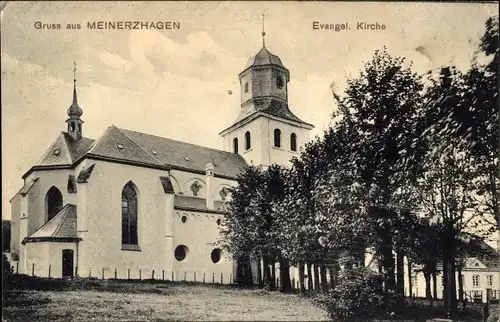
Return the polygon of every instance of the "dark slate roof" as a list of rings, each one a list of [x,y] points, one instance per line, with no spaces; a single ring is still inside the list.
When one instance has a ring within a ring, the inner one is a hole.
[[[94,141],[94,140],[87,138],[83,137],[79,140],[73,139],[69,134],[65,132],[61,132],[55,141],[44,155],[40,161],[37,165],[43,166],[56,165],[70,165],[73,163],[86,152],[90,149]],[[58,149],[58,154],[54,153]]]
[[[253,106],[252,105],[253,110],[249,111],[242,109],[238,117],[234,123],[237,123],[252,116],[257,113],[261,112],[285,119],[297,122],[311,126],[312,125],[303,121],[291,112],[287,103],[281,100],[273,98],[269,98],[255,98],[252,100]]]
[[[52,240],[63,239],[77,239],[77,215],[76,206],[71,204],[66,204],[59,212],[59,213],[44,225],[40,228],[33,234],[27,238],[26,238],[24,242],[48,241]]]
[[[279,66],[283,68],[285,68],[281,61],[279,57],[269,52],[269,51],[264,45],[263,48],[254,56],[250,58],[247,62],[245,66],[245,70],[246,69],[252,66],[256,66],[269,65],[271,64]]]
[[[220,201],[214,201],[214,209],[211,210],[206,207],[206,199],[197,197],[174,195],[174,209],[191,210],[205,212],[224,212],[227,206],[224,202]]]
[[[146,164],[169,166],[174,168],[192,170],[205,174],[205,166],[211,162],[215,165],[214,174],[217,175],[235,178],[243,171],[247,164],[243,158],[239,155],[232,153],[156,136],[118,128],[112,126],[107,133],[88,153],[121,159],[135,161]],[[116,144],[122,144],[124,149],[117,149]]]

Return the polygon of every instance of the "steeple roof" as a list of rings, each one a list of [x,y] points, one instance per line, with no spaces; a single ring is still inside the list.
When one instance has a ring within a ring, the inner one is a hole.
[[[254,56],[249,59],[246,64],[244,69],[247,70],[246,69],[254,66],[275,65],[279,66],[280,67],[285,68],[281,61],[279,57],[273,54],[267,49],[265,45],[263,45],[262,49]]]
[[[79,106],[77,101],[76,84],[76,79],[74,79],[74,80],[73,101],[69,108],[68,107],[67,113],[70,118],[73,117],[78,118],[82,116],[83,112],[83,111]]]

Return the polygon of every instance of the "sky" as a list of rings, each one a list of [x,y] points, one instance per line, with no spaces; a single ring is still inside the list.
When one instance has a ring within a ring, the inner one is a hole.
[[[222,149],[222,141],[218,134],[236,119],[240,106],[240,87],[238,76],[248,59],[259,51],[262,45],[262,13],[265,17],[266,47],[281,58],[284,65],[290,70],[289,103],[291,110],[304,121],[316,125],[310,136],[320,135],[329,124],[335,105],[330,84],[341,93],[348,77],[355,76],[376,50],[386,46],[390,54],[407,58],[415,72],[422,73],[452,64],[463,70],[468,67],[488,17],[498,12],[498,3],[430,3],[266,2],[2,2],[1,25],[2,218],[10,219],[10,199],[23,186],[22,175],[37,162],[59,133],[66,130],[66,111],[72,101],[73,61],[77,67],[76,77],[79,105],[83,108],[84,136],[96,139],[111,125],[210,147]],[[173,21],[181,23],[179,30],[92,30],[87,28],[87,21]],[[324,24],[349,23],[351,30],[338,31],[312,29],[315,21]],[[356,30],[357,22],[385,24],[385,30]],[[61,24],[62,29],[35,29],[36,21],[46,24]],[[80,30],[66,30],[66,24],[81,24]]]

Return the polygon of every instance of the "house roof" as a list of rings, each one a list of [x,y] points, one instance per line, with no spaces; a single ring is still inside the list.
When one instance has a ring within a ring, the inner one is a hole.
[[[249,58],[245,66],[245,70],[246,69],[253,66],[271,65],[276,65],[280,67],[285,68],[280,59],[277,55],[272,54],[264,45],[262,48],[256,55]]]
[[[77,209],[75,205],[70,204],[66,204],[55,216],[33,234],[23,240],[23,243],[30,242],[45,241],[74,240],[78,239],[77,232]]]
[[[190,211],[208,212],[223,213],[226,209],[226,204],[221,201],[214,201],[214,209],[208,209],[206,206],[206,199],[197,197],[174,195],[174,209],[185,210]]]
[[[73,164],[76,160],[89,150],[95,140],[83,137],[79,140],[74,140],[69,134],[65,132],[61,132],[58,136],[55,141],[46,152],[43,156],[40,161],[37,165],[41,166],[62,165],[69,165]]]
[[[86,137],[75,141],[67,132],[62,132],[44,155],[39,163],[32,168],[23,177],[38,169],[48,169],[74,166],[76,162],[86,157],[101,158],[110,161],[122,162],[165,169],[175,169],[205,174],[205,165],[211,162],[214,164],[214,175],[234,179],[240,174],[247,165],[246,161],[239,155],[232,153],[156,136],[124,129],[120,129],[113,125],[107,129],[101,138],[95,141]],[[87,173],[83,173],[79,179],[83,180],[85,175],[90,175],[91,170]]]

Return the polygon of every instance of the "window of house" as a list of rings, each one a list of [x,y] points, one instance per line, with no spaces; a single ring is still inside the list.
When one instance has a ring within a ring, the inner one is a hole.
[[[188,248],[184,245],[180,245],[176,247],[174,251],[174,255],[177,261],[184,261],[187,256],[188,252],[189,252]]]
[[[227,193],[226,188],[222,188],[219,193],[222,201],[225,201],[227,197]]]
[[[201,186],[196,180],[191,186],[190,188],[193,194],[193,196],[198,196],[198,192],[200,191],[201,187]]]
[[[488,275],[487,278],[487,286],[491,287],[492,285],[493,287],[493,275]]]
[[[244,85],[244,91],[246,94],[249,90],[249,85],[247,81]]]
[[[46,197],[47,220],[48,221],[52,219],[52,218],[56,216],[58,212],[62,209],[63,205],[63,198],[61,193],[57,187],[53,186],[47,191]]]
[[[217,219],[217,222],[216,220],[217,225],[219,225],[220,226],[222,222],[221,219]]]
[[[247,131],[245,134],[245,141],[246,145],[245,146],[246,150],[249,150],[251,147],[251,137],[250,132]]]
[[[239,139],[235,138],[233,140],[233,152],[236,154],[238,154],[238,140]]]
[[[74,175],[69,175],[68,178],[67,189],[68,193],[73,193],[77,192],[76,184],[76,180]]]
[[[480,285],[479,275],[473,275],[472,278],[472,283],[474,287],[479,287]]]
[[[138,204],[137,189],[135,185],[130,181],[124,187],[122,191],[122,245],[138,245]]]
[[[281,131],[279,129],[275,129],[274,132],[274,146],[277,147],[281,147]]]
[[[292,133],[290,137],[290,147],[291,151],[297,151],[297,137],[295,133]]]
[[[278,76],[276,80],[276,84],[278,89],[279,89],[283,88],[284,84],[284,81],[282,76]]]
[[[187,221],[187,216],[183,215],[181,218],[182,223],[186,223]]]
[[[213,263],[218,263],[221,259],[221,251],[218,247],[211,252],[211,259]]]

